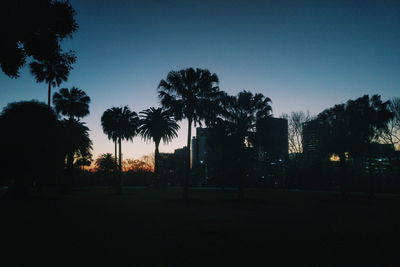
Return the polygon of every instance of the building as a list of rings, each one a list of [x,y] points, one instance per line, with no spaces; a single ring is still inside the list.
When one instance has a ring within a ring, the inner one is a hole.
[[[246,148],[250,154],[258,153],[256,157],[251,156],[251,165],[256,177],[264,177],[266,172],[282,172],[282,167],[286,164],[288,157],[288,122],[286,119],[276,118],[266,118],[258,121],[256,127],[255,140],[252,138],[253,134],[246,139],[251,141],[250,146]],[[207,184],[208,179],[212,171],[208,165],[208,159],[211,150],[208,148],[207,139],[210,133],[209,128],[199,128],[196,129],[196,135],[192,140],[192,156],[191,160],[192,172],[192,180],[194,185],[203,185]]]
[[[196,135],[192,140],[192,160],[191,165],[193,170],[194,170],[198,169],[200,165],[206,164],[207,160],[207,139],[208,129],[199,127],[197,128],[196,129]]]
[[[279,118],[271,118],[265,118],[258,121],[256,127],[256,142],[258,157],[258,159],[262,159],[262,161],[287,161],[288,157],[288,123],[287,119]]]
[[[193,176],[193,183],[199,185],[203,185],[206,183],[207,175],[207,159],[208,155],[207,142],[207,138],[209,130],[208,128],[204,128],[198,127],[196,130],[196,136],[192,140],[192,158],[191,164]]]
[[[254,151],[256,153],[256,159],[253,163],[252,174],[252,186],[284,186],[286,179],[285,173],[288,157],[289,144],[288,143],[288,123],[287,119],[270,117],[259,120],[256,125],[256,135]]]
[[[364,169],[365,173],[369,174],[370,173],[376,175],[380,175],[387,172],[391,167],[396,159],[396,152],[394,149],[393,145],[387,144],[372,143],[370,146],[368,156],[364,160]]]
[[[310,160],[315,160],[319,159],[320,155],[320,143],[319,132],[320,126],[319,121],[315,119],[304,123],[302,128],[303,134],[302,140],[303,142],[303,151],[305,159]]]
[[[160,153],[159,158],[159,170],[162,184],[169,185],[183,185],[183,181],[185,173],[187,158],[187,147],[182,147],[184,148],[177,149],[172,153]]]
[[[350,180],[349,190],[362,191],[369,191],[372,187],[375,192],[398,192],[400,189],[399,170],[400,162],[399,157],[392,145],[375,143],[365,144],[364,153],[358,155],[345,152],[346,166],[345,176]],[[304,157],[307,161],[305,165],[315,169],[309,169],[315,173],[319,170],[326,174],[320,177],[330,177],[330,184],[337,185],[341,184],[340,180],[343,175],[343,169],[339,166],[340,159],[339,155],[333,154],[329,155],[329,160],[321,153],[320,122],[316,119],[303,124],[303,147]],[[319,162],[323,164],[314,165]]]

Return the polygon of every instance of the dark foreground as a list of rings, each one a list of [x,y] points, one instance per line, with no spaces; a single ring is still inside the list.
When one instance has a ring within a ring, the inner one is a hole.
[[[243,202],[237,201],[235,192],[223,192],[215,190],[190,190],[191,200],[186,203],[180,200],[181,189],[125,189],[122,196],[112,195],[107,188],[88,188],[69,195],[48,193],[18,202],[5,199],[0,199],[1,251],[0,266],[217,266],[238,265],[251,266],[400,266],[400,196],[378,196],[373,200],[361,194],[353,194],[347,201],[334,193],[291,192],[252,190],[246,191],[248,199]]]

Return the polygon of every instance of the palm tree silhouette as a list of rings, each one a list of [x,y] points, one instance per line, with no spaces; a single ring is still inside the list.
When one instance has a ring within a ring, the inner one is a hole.
[[[92,148],[92,142],[89,136],[89,128],[85,124],[85,123],[73,118],[69,118],[71,119],[61,121],[65,129],[64,143],[67,153],[67,159],[66,166],[68,170],[72,170],[76,152],[82,155],[89,155]]]
[[[110,173],[113,171],[115,171],[116,167],[115,160],[111,153],[104,153],[106,154],[102,154],[95,160],[95,164],[98,170],[104,173]]]
[[[115,142],[115,153],[117,151],[116,147],[117,141],[119,146],[119,164],[118,162],[119,172],[120,176],[119,177],[120,181],[116,183],[117,189],[117,193],[121,193],[121,188],[122,162],[122,146],[121,144],[122,140],[132,140],[135,135],[136,135],[139,124],[139,118],[136,112],[132,111],[126,106],[122,107],[113,107],[105,111],[102,116],[101,121],[104,133],[107,134],[108,138]]]
[[[242,137],[242,139],[250,132],[255,130],[257,120],[269,117],[272,115],[271,99],[259,93],[253,95],[251,92],[244,90],[236,96],[226,96],[224,100],[224,116],[229,125],[231,133],[238,135]]]
[[[89,105],[91,100],[89,96],[82,90],[73,86],[71,89],[63,88],[59,90],[61,91],[53,93],[53,104],[54,102],[56,112],[65,116],[67,116],[71,119],[76,118],[81,118],[89,114]]]
[[[187,161],[184,184],[183,198],[188,199],[188,190],[190,166],[191,130],[193,124],[201,124],[201,120],[205,120],[206,124],[213,120],[213,114],[212,109],[218,107],[219,103],[219,99],[221,95],[218,87],[219,79],[215,73],[211,74],[209,70],[205,69],[198,69],[189,68],[178,71],[173,71],[169,72],[166,79],[160,81],[158,88],[159,97],[164,108],[171,111],[174,115],[176,120],[187,119],[188,123],[187,149]]]
[[[117,153],[117,147],[118,137],[115,130],[116,128],[116,119],[114,119],[118,116],[119,112],[119,111],[116,107],[112,107],[114,108],[107,109],[103,114],[101,118],[101,123],[103,130],[103,132],[107,135],[108,139],[111,139],[114,143],[115,152],[114,157],[116,169],[118,167],[117,160],[118,160]]]
[[[79,121],[79,119],[89,114],[89,108],[90,98],[84,91],[72,86],[72,89],[62,88],[59,92],[55,92],[53,96],[53,101],[55,105],[55,109],[57,113],[68,117],[68,120],[64,120],[63,122],[67,135],[68,152],[66,165],[68,170],[72,169],[76,153],[80,153],[83,154],[88,153],[91,148],[91,141],[88,134],[89,129],[84,124]]]
[[[82,170],[84,170],[84,167],[87,166],[91,166],[91,164],[93,161],[93,156],[91,152],[90,151],[86,151],[86,153],[81,153],[79,150],[76,156],[76,158],[75,165]]]
[[[64,53],[53,57],[51,60],[35,61],[30,64],[30,68],[31,72],[35,77],[37,82],[46,82],[48,85],[48,105],[50,108],[51,100],[51,88],[56,86],[60,86],[62,82],[67,80],[69,74],[72,69],[72,65],[76,60],[76,56],[72,53]]]
[[[155,144],[154,172],[155,176],[155,185],[157,186],[159,182],[159,145],[162,140],[166,144],[170,142],[173,138],[177,137],[177,130],[181,127],[173,120],[170,112],[165,110],[162,108],[156,108],[152,107],[139,113],[141,118],[139,127],[138,131],[142,138],[146,140],[152,140]]]
[[[246,147],[249,147],[252,142],[253,136],[256,126],[257,121],[264,118],[270,117],[272,114],[271,99],[259,93],[253,95],[250,91],[242,91],[236,96],[226,96],[223,102],[224,104],[224,110],[223,117],[225,118],[226,122],[227,131],[231,138],[235,140],[238,150],[237,165],[242,167],[239,177],[239,198],[244,199],[244,171],[246,160],[245,156],[246,154]]]

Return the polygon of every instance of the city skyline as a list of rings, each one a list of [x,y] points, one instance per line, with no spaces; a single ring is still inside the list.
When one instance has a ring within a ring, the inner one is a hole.
[[[127,105],[137,113],[152,106],[159,107],[156,88],[160,80],[165,78],[169,71],[192,67],[206,68],[220,77],[220,89],[233,95],[244,89],[271,97],[274,117],[297,110],[309,111],[314,115],[336,104],[368,94],[380,94],[385,101],[397,95],[400,82],[400,50],[399,17],[400,5],[395,1],[380,3],[373,1],[334,1],[323,4],[316,1],[287,1],[283,3],[252,1],[253,5],[232,1],[213,4],[209,1],[198,3],[191,1],[174,1],[167,4],[161,1],[135,2],[122,1],[118,3],[69,1],[77,12],[77,20],[80,27],[71,40],[63,41],[64,50],[74,49],[77,53],[78,59],[68,81],[62,84],[61,88],[75,86],[85,91],[91,98],[90,115],[82,119],[91,130],[90,135],[94,143],[93,156],[113,151],[113,144],[102,131],[99,118],[108,107]],[[0,73],[0,108],[4,108],[10,102],[35,99],[46,102],[46,84],[35,82],[26,65],[18,79],[12,79]],[[136,158],[153,152],[153,145],[136,137],[133,143],[125,142],[123,149],[124,158]],[[183,120],[178,138],[166,146],[161,145],[160,152],[172,152],[186,144],[186,124]]]
[[[228,266],[232,265],[315,266],[399,266],[398,241],[400,237],[400,90],[400,0],[117,0],[2,0],[0,4],[0,26],[3,39],[0,43],[0,200],[3,252],[0,266]]]

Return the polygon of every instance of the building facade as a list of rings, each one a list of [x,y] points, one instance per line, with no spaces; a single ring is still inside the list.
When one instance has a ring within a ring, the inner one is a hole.
[[[286,162],[288,158],[288,123],[287,119],[279,118],[273,118],[271,117],[262,119],[257,122],[256,131],[256,144],[258,156],[259,160],[261,157],[263,161],[282,161]]]
[[[302,128],[303,134],[302,140],[303,142],[303,151],[305,159],[310,160],[316,160],[320,158],[320,143],[319,132],[320,126],[319,121],[316,119],[304,123]]]
[[[207,138],[209,130],[208,128],[204,128],[198,127],[196,130],[196,136],[192,140],[192,155],[191,162],[193,178],[193,183],[197,184],[197,185],[201,186],[206,184],[207,174],[207,159],[208,155],[207,142]]]

